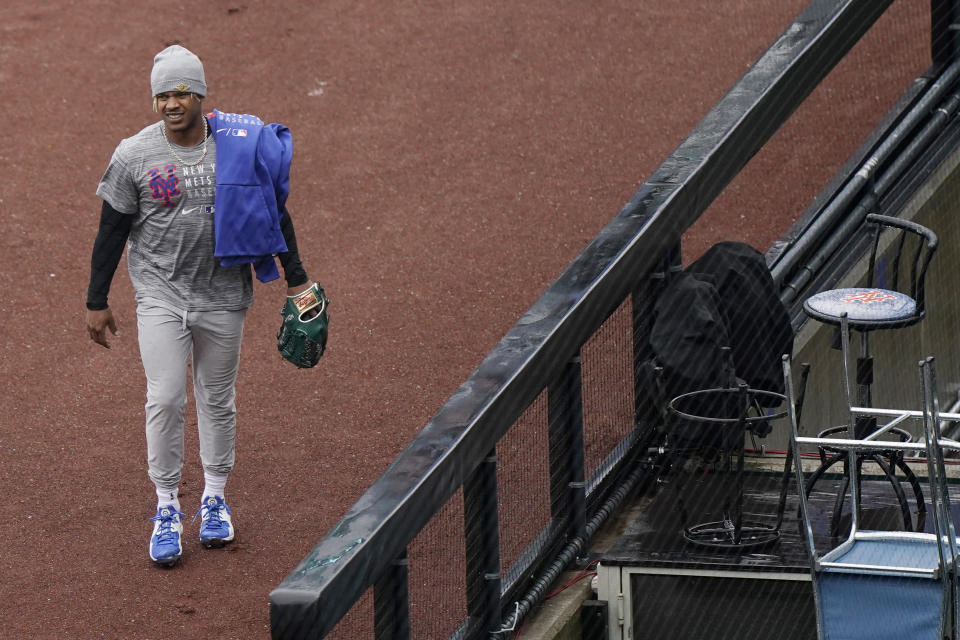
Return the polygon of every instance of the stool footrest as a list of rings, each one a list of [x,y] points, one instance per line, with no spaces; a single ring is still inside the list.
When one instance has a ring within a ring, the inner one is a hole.
[[[768,545],[777,542],[780,538],[780,529],[775,526],[753,521],[744,521],[738,533],[729,521],[714,521],[694,525],[685,529],[683,533],[685,539],[692,544],[710,548],[733,549],[756,547]]]

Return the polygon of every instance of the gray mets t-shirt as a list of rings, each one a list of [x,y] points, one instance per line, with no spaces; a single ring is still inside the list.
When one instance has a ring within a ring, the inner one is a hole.
[[[148,298],[158,299],[186,311],[237,310],[249,307],[253,299],[252,279],[250,265],[221,268],[214,256],[214,199],[216,183],[216,145],[213,135],[207,139],[207,152],[202,162],[194,166],[184,166],[166,144],[161,127],[158,121],[119,143],[97,189],[97,195],[121,213],[134,215],[128,243],[128,268],[138,301]],[[202,154],[203,142],[193,147],[180,147],[171,142],[173,149],[185,162],[195,162]]]

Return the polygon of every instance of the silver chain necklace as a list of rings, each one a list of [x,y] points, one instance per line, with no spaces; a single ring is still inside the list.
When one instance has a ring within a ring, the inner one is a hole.
[[[187,162],[180,157],[174,149],[169,140],[166,134],[165,122],[161,121],[161,131],[168,148],[175,158],[184,166],[195,166],[201,163],[204,159],[207,153],[208,123],[205,117],[203,117],[204,127],[204,133],[202,153],[199,158],[194,162]]]

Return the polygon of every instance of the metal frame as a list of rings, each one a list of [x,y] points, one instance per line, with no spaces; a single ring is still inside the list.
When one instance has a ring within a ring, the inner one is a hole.
[[[944,420],[950,421],[951,413],[940,413],[937,394],[936,371],[933,358],[928,358],[920,364],[924,403],[924,434],[927,445],[927,464],[929,477],[933,478],[931,502],[933,506],[934,527],[940,541],[940,563],[946,568],[945,579],[949,581],[948,588],[951,594],[951,604],[947,619],[951,639],[960,638],[960,576],[958,572],[958,557],[960,553],[960,543],[957,538],[957,529],[951,512],[948,476],[944,460],[947,451],[960,452],[960,442],[942,436],[941,425]]]
[[[935,533],[899,531],[869,531],[860,528],[860,477],[856,456],[865,452],[896,450],[926,455],[928,459],[929,478],[935,511],[942,510],[945,504],[939,499],[938,478],[933,460],[939,457],[928,434],[922,442],[887,441],[879,439],[907,420],[923,420],[925,434],[934,421],[960,419],[960,414],[931,415],[929,396],[934,393],[926,369],[930,361],[921,362],[921,381],[925,403],[925,410],[901,410],[864,407],[850,407],[851,421],[846,438],[801,437],[796,416],[790,357],[784,355],[783,366],[791,430],[791,443],[804,537],[810,558],[819,638],[824,638],[823,606],[819,586],[820,574],[825,570],[893,576],[913,575],[942,581],[942,595],[939,637],[952,626],[951,604],[955,593],[951,585],[951,562],[946,562],[942,548],[944,519],[941,513],[935,515]],[[806,482],[802,463],[801,444],[843,450],[848,457],[846,485],[850,500],[851,525],[849,534],[841,543],[821,556],[817,552],[806,491]],[[860,542],[916,543],[936,547],[940,560],[935,568],[900,566],[866,563],[851,563],[838,561]],[[872,433],[858,437],[854,433],[854,417],[889,418]]]
[[[692,421],[712,424],[733,434],[729,439],[737,444],[736,450],[723,452],[726,458],[736,455],[736,469],[731,471],[729,463],[719,465],[725,470],[718,472],[718,483],[728,485],[721,493],[723,515],[722,520],[690,524],[683,495],[686,487],[685,474],[680,473],[680,478],[675,482],[677,503],[681,513],[682,533],[685,539],[692,544],[705,547],[731,550],[757,547],[769,545],[779,540],[781,519],[780,513],[774,525],[746,516],[744,512],[744,457],[745,434],[750,425],[762,421],[776,421],[786,416],[786,411],[766,413],[751,410],[758,406],[758,397],[781,404],[786,398],[781,394],[770,391],[749,388],[744,382],[736,387],[708,389],[686,393],[672,399],[667,406],[669,412],[679,417]],[[690,399],[721,398],[725,396],[736,396],[738,407],[738,417],[693,415],[680,409]]]

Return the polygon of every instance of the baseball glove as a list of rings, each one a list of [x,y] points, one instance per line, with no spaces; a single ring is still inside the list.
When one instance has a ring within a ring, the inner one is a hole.
[[[277,336],[278,342],[278,349],[283,358],[300,368],[310,368],[315,366],[325,351],[327,341],[329,320],[327,309],[329,302],[322,288],[315,282],[310,288],[294,296],[288,296],[282,311],[283,320]]]

